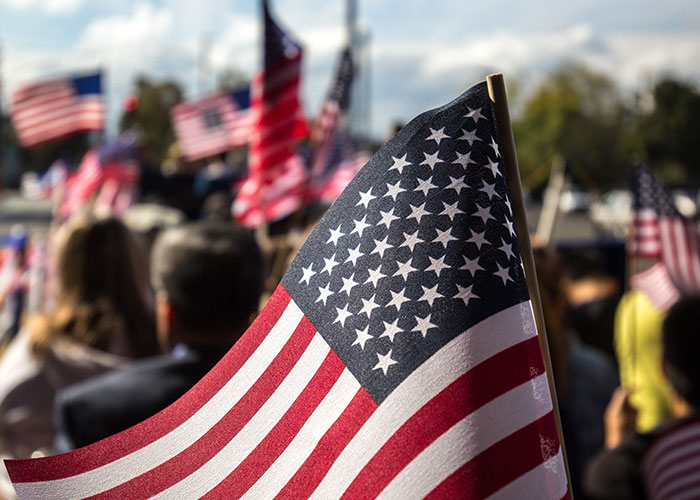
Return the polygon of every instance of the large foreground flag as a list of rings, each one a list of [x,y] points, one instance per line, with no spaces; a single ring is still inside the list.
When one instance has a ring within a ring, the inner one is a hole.
[[[633,217],[629,240],[628,253],[633,256],[657,259],[665,266],[668,276],[677,290],[683,293],[700,293],[700,229],[697,223],[684,217],[675,207],[672,198],[647,166],[639,165],[632,170],[631,180],[634,203]]]
[[[29,147],[80,132],[103,130],[105,113],[101,84],[101,75],[98,73],[77,77],[59,78],[22,86],[12,94],[10,102],[11,118],[20,143],[23,147]]]
[[[241,187],[233,206],[233,214],[238,221],[248,226],[256,226],[265,222],[280,219],[294,212],[302,205],[306,180],[306,168],[303,160],[295,151],[294,146],[297,140],[306,134],[306,127],[300,95],[302,48],[290,35],[283,31],[271,16],[267,2],[263,0],[264,28],[264,69],[254,77],[251,83],[252,132],[250,137],[248,166],[249,175]]]
[[[181,399],[149,420],[112,437],[66,454],[31,460],[7,461],[7,468],[21,499],[144,499],[311,498],[315,499],[512,498],[562,499],[570,495],[544,366],[522,266],[486,84],[481,83],[447,105],[417,117],[388,142],[361,170],[313,231],[260,316],[221,362]]]
[[[173,107],[171,111],[173,126],[183,153],[187,160],[194,161],[224,152],[229,149],[245,145],[251,132],[249,96],[249,88],[233,92],[218,92],[190,100],[184,101]]]

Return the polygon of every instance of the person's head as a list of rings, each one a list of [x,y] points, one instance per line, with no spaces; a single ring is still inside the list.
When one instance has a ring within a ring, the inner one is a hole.
[[[198,221],[167,229],[157,238],[151,257],[152,283],[157,292],[157,318],[159,338],[163,347],[170,347],[179,342],[204,345],[233,344],[247,328],[253,315],[257,311],[260,297],[264,286],[264,262],[262,254],[251,232],[230,222],[212,221]]]
[[[675,392],[687,403],[696,410],[700,408],[700,296],[683,297],[671,308],[663,322],[663,352],[665,372]]]
[[[104,350],[132,356],[146,356],[157,352],[153,309],[147,273],[147,263],[146,256],[132,232],[118,219],[111,217],[98,217],[87,212],[74,217],[61,227],[57,236],[56,277],[58,286],[55,312],[51,316],[43,338],[37,337],[38,345],[47,340],[54,334],[64,334],[82,343]]]

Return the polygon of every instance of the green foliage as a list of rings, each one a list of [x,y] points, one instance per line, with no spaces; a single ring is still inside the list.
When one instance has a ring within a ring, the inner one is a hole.
[[[660,168],[670,182],[700,184],[700,148],[698,148],[698,135],[700,131],[700,94],[694,86],[674,80],[666,79],[656,84],[653,90],[654,107],[652,111],[640,116],[634,131],[638,144],[640,144],[642,157],[651,164]]]
[[[513,127],[522,175],[527,188],[535,190],[547,177],[532,175],[539,171],[547,171],[555,155],[561,154],[566,160],[568,170],[578,183],[589,189],[603,189],[616,184],[622,176],[626,165],[621,139],[625,114],[618,91],[611,80],[582,66],[568,66],[554,73],[544,80],[524,105],[522,116],[514,122]]]
[[[125,112],[120,119],[120,131],[135,128],[142,132],[146,152],[151,155],[153,160],[158,162],[164,158],[169,147],[175,140],[174,132],[171,125],[170,114],[171,107],[183,98],[180,86],[175,82],[168,80],[160,82],[151,81],[146,78],[142,77],[137,80],[135,94],[138,99],[138,105],[136,110]]]

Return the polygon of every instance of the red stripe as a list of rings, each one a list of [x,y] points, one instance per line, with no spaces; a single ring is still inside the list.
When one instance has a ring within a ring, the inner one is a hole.
[[[698,450],[691,449],[680,453],[663,465],[662,467],[654,468],[646,479],[650,490],[655,496],[669,484],[681,478],[688,479],[697,471],[682,466],[690,459],[697,458]],[[684,483],[683,485],[675,487],[672,491],[688,488],[688,484]],[[663,481],[658,478],[664,474]],[[667,491],[666,497],[672,497]],[[700,481],[700,476],[697,480]]]
[[[306,498],[316,489],[342,451],[377,408],[376,402],[361,388],[341,415],[323,436],[313,451],[295,474],[275,498],[277,499]]]
[[[544,373],[544,367],[539,348],[539,341],[537,337],[533,337],[493,356],[464,374],[443,390],[419,410],[397,430],[360,472],[346,491],[342,498],[376,497],[391,481],[398,473],[435,440],[464,418],[485,404],[508,391]]]
[[[134,500],[151,497],[177,483],[194,472],[206,463],[237,435],[276,390],[294,366],[309,344],[316,332],[315,328],[305,317],[299,325],[285,346],[256,381],[250,389],[226,415],[214,425],[195,443],[180,454],[139,476],[112,489],[91,497],[90,500],[102,500],[127,498]]]
[[[25,140],[18,134],[19,141],[22,147],[34,147],[48,142],[55,141],[77,134],[90,132],[103,129],[103,125],[92,127],[86,127],[82,126],[65,130],[55,132],[49,135],[29,140]]]
[[[461,467],[446,479],[425,498],[430,499],[461,498],[468,491],[470,499],[486,498],[518,478],[556,455],[559,451],[557,428],[552,411],[546,415],[517,431],[495,444]]]
[[[212,370],[192,389],[171,405],[156,415],[139,424],[120,433],[118,439],[108,438],[70,453],[34,459],[14,460],[7,462],[7,468],[13,482],[32,482],[54,480],[86,472],[134,452],[163,436],[179,426],[198,410],[226,384],[258,347],[281,316],[291,299],[283,287],[279,286],[271,297],[263,311],[236,344]]]
[[[207,499],[219,499],[238,498],[250,488],[265,472],[283,452],[330,390],[342,373],[345,367],[343,363],[334,352],[330,351],[328,355],[307,386],[271,431],[230,475],[202,498]]]

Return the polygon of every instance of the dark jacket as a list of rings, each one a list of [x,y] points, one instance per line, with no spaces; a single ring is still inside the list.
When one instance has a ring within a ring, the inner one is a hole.
[[[91,444],[128,428],[148,418],[173,403],[199,381],[228,351],[228,347],[202,349],[180,344],[170,354],[142,360],[129,364],[122,370],[114,371],[73,386],[58,394],[55,407],[55,415],[58,431],[56,445],[57,451],[66,451]]]

